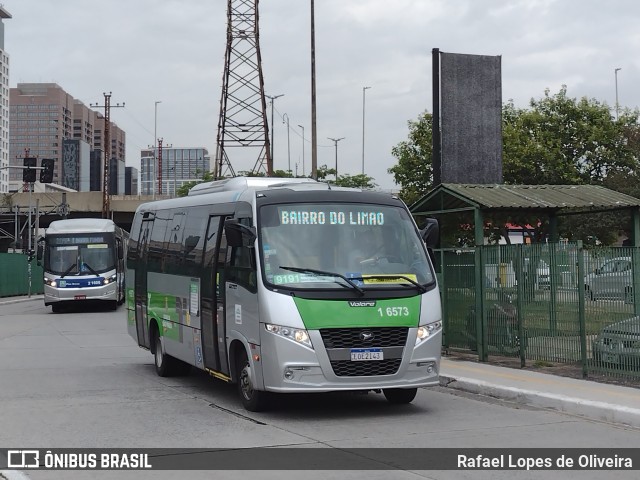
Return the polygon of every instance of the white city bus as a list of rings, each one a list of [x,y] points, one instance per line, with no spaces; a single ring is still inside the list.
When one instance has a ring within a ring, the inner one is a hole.
[[[265,408],[272,393],[381,390],[391,403],[411,403],[419,387],[438,385],[441,347],[441,305],[435,275],[419,230],[404,203],[395,195],[335,187],[308,179],[249,178],[239,177],[196,185],[186,197],[141,204],[134,215],[127,258],[127,289],[128,331],[140,346],[153,352],[158,375],[185,374],[192,365],[228,382],[236,383],[244,407],[254,412]]]
[[[38,261],[42,264],[44,273],[44,301],[46,306],[51,305],[53,312],[58,312],[66,305],[73,304],[77,305],[83,302],[106,302],[115,310],[119,304],[124,303],[125,294],[124,255],[128,240],[128,233],[109,219],[81,218],[52,221],[46,230],[44,238],[38,244]]]

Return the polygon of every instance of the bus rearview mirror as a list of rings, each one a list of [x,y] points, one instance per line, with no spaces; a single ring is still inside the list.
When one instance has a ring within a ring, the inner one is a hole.
[[[437,219],[431,218],[427,218],[425,227],[420,231],[420,234],[427,247],[431,249],[437,248],[439,240],[439,225]]]
[[[227,219],[225,222],[225,231],[228,245],[232,247],[252,246],[257,238],[254,228],[239,223],[237,219]]]

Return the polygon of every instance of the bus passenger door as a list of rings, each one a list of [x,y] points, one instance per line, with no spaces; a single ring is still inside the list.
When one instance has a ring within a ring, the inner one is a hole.
[[[147,309],[147,262],[148,242],[153,222],[148,220],[143,222],[140,231],[138,245],[138,259],[135,272],[135,284],[134,288],[136,315],[135,314],[138,344],[143,347],[150,348],[150,341],[148,328]]]
[[[202,282],[202,313],[201,318],[203,353],[203,363],[206,368],[228,375],[229,371],[227,358],[225,316],[224,289],[224,267],[227,248],[226,239],[222,230],[225,216],[210,216],[208,224],[204,248]]]

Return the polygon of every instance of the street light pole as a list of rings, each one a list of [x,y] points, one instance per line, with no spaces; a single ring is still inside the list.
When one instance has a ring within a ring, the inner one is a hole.
[[[162,101],[155,101],[154,127],[153,160],[153,166],[151,179],[152,189],[152,198],[155,200],[156,193],[155,186],[156,164],[157,150],[156,144],[157,146],[157,109],[158,105]]]
[[[304,177],[305,173],[305,141],[304,130],[304,126],[300,125],[298,125],[302,130],[302,174]],[[297,175],[297,170],[296,172],[296,177]]]
[[[290,132],[289,117],[287,113],[283,114],[283,123],[285,122],[285,118],[286,116],[287,132],[287,142],[288,162],[288,172],[291,173],[291,168],[290,147]]]
[[[311,75],[312,117],[311,122],[312,142],[312,155],[311,178],[317,180],[317,141],[316,106],[316,78],[315,55],[315,25],[314,0],[311,0]],[[303,165],[303,175],[304,173],[304,163]]]
[[[363,90],[362,113],[362,172],[363,176],[365,172],[364,168],[365,158],[365,94],[366,90],[372,88],[366,86],[361,90]]]
[[[616,98],[615,102],[616,116],[616,120],[618,120],[619,113],[618,92],[618,81],[617,79],[618,75],[618,71],[622,69],[620,67],[616,68],[615,68],[614,72],[615,78],[615,92]]]
[[[334,142],[335,146],[335,176],[337,182],[338,176],[338,142],[344,139],[345,137],[338,138],[334,138],[326,137],[330,140]]]
[[[274,152],[274,129],[275,131],[274,124],[274,101],[278,98],[284,96],[284,94],[280,94],[274,96],[264,95],[271,100],[271,146],[270,153],[272,170],[273,170]],[[274,173],[271,170],[270,174]]]
[[[177,152],[173,152],[174,154],[174,164],[173,171],[174,169],[173,188],[173,194],[174,198],[177,197],[177,193],[176,189],[177,185],[177,177]]]

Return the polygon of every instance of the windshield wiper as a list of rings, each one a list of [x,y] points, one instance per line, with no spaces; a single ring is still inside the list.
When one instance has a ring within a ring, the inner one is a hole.
[[[82,264],[92,273],[98,277],[100,276],[89,264],[85,263]]]
[[[389,274],[382,274],[378,275],[372,274],[367,274],[365,278],[384,279],[402,279],[407,281],[417,288],[423,293],[427,293],[427,288],[407,276],[403,275]],[[364,277],[360,276],[361,277],[351,277],[360,280],[364,280]],[[408,286],[409,285],[403,284],[398,285]]]
[[[76,263],[74,263],[69,266],[69,268],[59,277],[62,278],[69,274],[74,267],[76,267]]]
[[[362,295],[364,295],[364,290],[362,289],[348,278],[338,273],[324,271],[306,268],[291,267],[285,266],[279,266],[279,268],[299,273],[308,273],[317,275],[322,276],[333,277],[337,277],[342,279],[348,283],[354,289]]]

